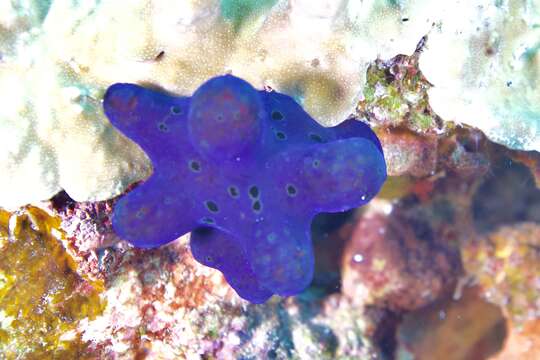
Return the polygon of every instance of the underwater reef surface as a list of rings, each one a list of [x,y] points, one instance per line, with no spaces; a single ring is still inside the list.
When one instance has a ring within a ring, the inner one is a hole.
[[[83,313],[46,335],[35,329],[43,323],[40,317],[23,318],[24,314],[7,316],[7,303],[1,303],[2,324],[14,324],[17,319],[25,322],[26,336],[2,336],[2,347],[39,355],[43,345],[60,337],[64,348],[47,348],[50,354],[58,356],[69,348],[99,359],[256,358],[293,359],[431,359],[434,354],[453,355],[448,359],[536,359],[540,354],[540,326],[538,229],[540,225],[540,157],[539,153],[510,150],[492,142],[478,129],[454,125],[442,133],[432,130],[418,132],[410,118],[417,107],[424,115],[430,112],[413,101],[408,118],[376,128],[387,158],[389,178],[378,195],[362,208],[338,214],[323,214],[315,217],[311,229],[315,259],[313,280],[307,289],[295,297],[273,297],[264,304],[251,304],[237,295],[220,272],[200,264],[192,256],[188,235],[157,249],[136,249],[118,237],[113,229],[113,211],[120,198],[99,202],[77,202],[62,191],[50,201],[39,204],[43,210],[33,208],[3,215],[4,247],[25,239],[21,233],[9,233],[9,220],[32,210],[57,225],[51,228],[63,233],[58,253],[67,252],[81,279],[98,283],[99,311]],[[412,85],[407,74],[414,73],[415,59],[398,57],[382,66],[394,68],[394,77],[387,76],[380,86],[393,86],[402,91]],[[359,104],[358,114],[376,113],[386,105],[376,102]],[[40,271],[25,275],[30,283],[53,279],[53,273],[45,275]],[[67,320],[54,311],[51,320],[60,325]],[[61,272],[55,282],[69,280],[69,273]],[[428,85],[418,88],[418,98],[423,99]],[[13,289],[13,296],[29,297],[28,293]],[[48,239],[45,231],[35,233],[35,239]],[[371,71],[367,82],[379,77],[379,71]],[[68,302],[69,293],[61,293],[58,298]],[[27,245],[29,250],[39,246],[35,240]],[[4,281],[0,283],[2,294],[9,284]],[[430,116],[430,121],[437,122],[437,116]],[[42,257],[49,262],[57,257]]]
[[[0,353],[9,358],[174,359],[373,359],[540,359],[540,254],[538,246],[540,219],[540,154],[532,149],[537,123],[534,85],[538,77],[535,48],[538,1],[479,1],[438,3],[427,1],[289,1],[221,1],[134,1],[129,9],[120,2],[0,2],[0,91],[6,105],[0,108],[0,206],[12,208],[0,214]],[[235,293],[220,272],[200,264],[192,256],[188,235],[157,249],[135,249],[116,235],[112,225],[116,196],[137,188],[133,184],[150,176],[151,164],[138,147],[113,129],[100,109],[102,95],[112,82],[131,82],[179,96],[189,94],[206,79],[231,72],[262,88],[257,79],[279,79],[267,85],[292,97],[317,120],[316,111],[329,114],[344,103],[357,120],[368,122],[382,142],[389,178],[379,194],[366,206],[343,213],[317,215],[310,226],[315,259],[313,280],[304,292],[289,298],[272,297],[264,304],[250,304]]]
[[[424,42],[418,66],[433,86],[421,102],[430,105],[443,120],[472,125],[482,130],[490,139],[515,149],[540,151],[539,94],[535,86],[540,78],[538,47],[539,0],[518,0],[500,1],[482,0],[447,2],[443,5],[427,0],[405,0],[401,1],[305,0],[134,0],[129,6],[117,1],[3,1],[0,7],[0,95],[4,101],[0,111],[0,167],[7,170],[0,176],[0,206],[12,209],[34,202],[48,199],[63,189],[76,201],[95,201],[109,199],[122,193],[132,184],[150,176],[151,163],[141,150],[112,128],[102,112],[100,101],[107,87],[113,82],[128,82],[157,87],[177,95],[189,95],[203,82],[214,76],[230,73],[245,79],[257,88],[270,88],[293,97],[314,118],[324,126],[333,126],[343,121],[353,112],[358,102],[376,97],[386,103],[378,117],[407,113],[408,102],[417,102],[415,91],[398,92],[393,88],[366,82],[366,71],[374,61],[388,61],[398,54],[412,54],[420,41]],[[414,112],[415,128],[426,129],[432,125],[428,115]]]

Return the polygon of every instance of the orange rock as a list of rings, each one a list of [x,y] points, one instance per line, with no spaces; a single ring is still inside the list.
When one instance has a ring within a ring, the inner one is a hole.
[[[540,359],[540,319],[528,322],[524,325],[522,330],[511,329],[508,338],[505,343],[504,349],[498,354],[491,358],[491,360],[513,360],[517,359],[522,360],[535,360]]]
[[[357,224],[343,255],[342,290],[345,295],[360,303],[376,305],[396,311],[410,311],[426,305],[452,290],[461,268],[458,254],[449,247],[442,244],[436,244],[433,239],[418,237],[409,221],[393,215],[388,216],[381,213],[367,213]]]

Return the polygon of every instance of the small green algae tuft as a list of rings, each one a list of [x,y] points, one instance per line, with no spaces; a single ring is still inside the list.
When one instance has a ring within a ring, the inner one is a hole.
[[[366,84],[363,90],[363,98],[357,105],[357,116],[366,117],[378,125],[387,126],[404,126],[417,132],[427,132],[436,127],[440,127],[440,120],[430,107],[427,91],[431,86],[418,68],[418,59],[421,49],[411,56],[399,55],[387,61],[377,60],[368,67],[366,74]]]
[[[277,2],[277,0],[221,0],[220,8],[222,16],[225,20],[232,22],[232,23],[237,31],[246,21],[262,14],[272,8]]]

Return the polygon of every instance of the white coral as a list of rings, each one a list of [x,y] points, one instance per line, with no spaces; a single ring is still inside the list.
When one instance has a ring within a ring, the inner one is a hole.
[[[423,8],[435,15],[436,25],[429,35],[426,51],[420,57],[420,69],[435,86],[429,91],[430,103],[436,112],[446,120],[452,120],[478,127],[490,138],[511,148],[540,151],[540,90],[538,86],[540,79],[540,0],[507,0],[501,1],[479,0],[463,0],[463,1],[432,3],[426,0]]]

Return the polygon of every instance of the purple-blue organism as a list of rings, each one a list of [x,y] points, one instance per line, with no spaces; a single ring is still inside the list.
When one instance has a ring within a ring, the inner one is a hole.
[[[174,97],[133,84],[113,84],[104,95],[104,110],[113,125],[143,148],[153,163],[154,171],[150,178],[118,201],[113,212],[113,227],[117,234],[138,247],[149,248],[163,245],[191,231],[191,248],[193,255],[200,263],[220,270],[241,297],[255,303],[262,303],[274,294],[286,296],[297,294],[307,287],[312,279],[314,262],[310,233],[312,217],[321,212],[338,212],[361,206],[374,197],[386,179],[386,167],[379,140],[367,125],[351,119],[333,128],[324,128],[312,119],[291,97],[275,92],[257,91],[249,83],[230,75],[214,77],[204,84],[190,97]]]

